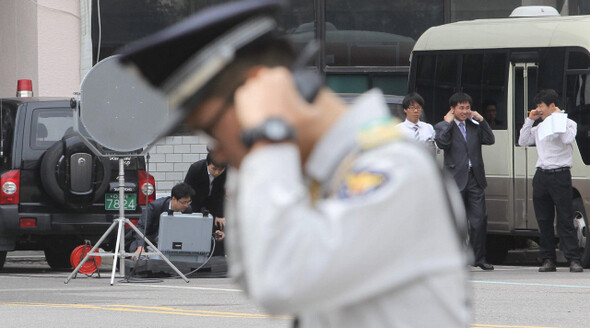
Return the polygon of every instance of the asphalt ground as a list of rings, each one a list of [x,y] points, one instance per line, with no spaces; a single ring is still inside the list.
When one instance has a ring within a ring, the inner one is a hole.
[[[228,278],[214,278],[215,274],[204,273],[190,279],[188,284],[181,279],[163,278],[139,278],[133,282],[124,282],[123,277],[116,276],[114,285],[110,286],[111,268],[108,258],[104,258],[100,268],[101,277],[78,274],[76,278],[64,283],[70,271],[52,271],[46,263],[42,252],[10,252],[4,268],[0,273],[0,327],[215,327],[290,327],[291,318],[287,316],[270,316],[248,299],[242,291]]]
[[[246,297],[244,293],[228,278],[213,278],[205,273],[187,283],[180,279],[163,279],[152,282],[144,281],[133,283],[120,282],[120,278],[116,278],[114,286],[110,286],[110,265],[105,261],[101,267],[101,278],[80,275],[68,283],[63,284],[70,271],[51,271],[40,252],[10,252],[4,269],[0,273],[0,327],[98,327],[109,326],[132,327],[290,327],[291,318],[287,316],[270,316]],[[539,273],[535,262],[528,265],[503,265],[490,272],[483,271],[478,268],[470,268],[474,318],[472,327],[525,328],[567,328],[590,327],[590,270],[580,273],[570,273],[568,267],[561,265],[556,273]],[[533,259],[533,254],[524,258]]]

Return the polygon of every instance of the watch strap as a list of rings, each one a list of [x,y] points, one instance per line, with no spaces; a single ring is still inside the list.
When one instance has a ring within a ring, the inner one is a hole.
[[[283,120],[278,118],[270,118],[261,124],[253,128],[246,130],[241,133],[241,138],[242,142],[247,146],[245,147],[251,148],[254,144],[256,142],[260,140],[265,140],[271,142],[278,142],[291,141],[295,139],[295,133],[293,128]],[[278,134],[274,133],[271,136],[270,130],[272,126],[276,126],[279,125],[282,129],[282,133]]]

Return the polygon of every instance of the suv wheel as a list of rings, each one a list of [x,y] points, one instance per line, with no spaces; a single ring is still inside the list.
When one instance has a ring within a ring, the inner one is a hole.
[[[101,199],[109,185],[111,173],[110,160],[105,157],[99,157],[93,154],[77,135],[67,135],[50,147],[42,158],[40,171],[42,185],[47,192],[56,202],[70,208],[83,208]]]
[[[53,270],[71,269],[70,256],[75,247],[76,247],[84,243],[79,240],[67,239],[69,240],[53,240],[46,245],[44,249],[46,260],[49,265]]]

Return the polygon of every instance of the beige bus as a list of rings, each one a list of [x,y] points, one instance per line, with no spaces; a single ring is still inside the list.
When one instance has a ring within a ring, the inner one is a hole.
[[[578,125],[572,173],[574,190],[572,199],[575,213],[572,219],[577,229],[584,267],[590,266],[590,237],[586,238],[588,224],[585,209],[590,200],[590,154],[590,16],[570,16],[566,17],[548,17],[487,19],[459,22],[430,28],[420,37],[412,51],[409,82],[409,90],[418,92],[425,98],[425,119],[433,124],[440,122],[449,109],[448,100],[452,92],[463,91],[472,96],[474,101],[473,108],[484,115],[486,107],[496,107],[496,116],[493,120],[493,129],[496,141],[493,146],[483,146],[485,167],[489,185],[486,191],[488,219],[488,260],[498,263],[503,260],[509,249],[523,247],[525,239],[538,238],[538,228],[532,204],[532,183],[537,155],[535,147],[520,147],[517,143],[521,126],[528,115],[527,111],[536,107],[532,100],[538,90],[551,88],[559,92],[559,105]]]

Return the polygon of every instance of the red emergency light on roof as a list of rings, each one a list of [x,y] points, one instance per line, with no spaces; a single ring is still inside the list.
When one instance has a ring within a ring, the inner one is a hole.
[[[19,79],[17,82],[17,92],[16,96],[19,97],[32,97],[33,95],[32,82],[30,79]]]

